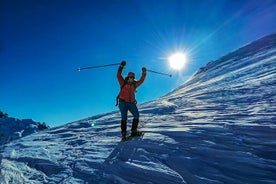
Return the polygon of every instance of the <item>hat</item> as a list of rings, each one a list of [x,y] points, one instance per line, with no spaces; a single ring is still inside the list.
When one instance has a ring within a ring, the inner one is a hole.
[[[134,77],[135,79],[135,74],[133,72],[129,72],[127,76],[128,77]]]

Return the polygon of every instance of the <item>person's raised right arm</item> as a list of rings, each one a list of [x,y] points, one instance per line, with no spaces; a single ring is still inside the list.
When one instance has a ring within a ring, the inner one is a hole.
[[[122,71],[124,68],[126,64],[126,61],[122,61],[118,69],[117,74],[117,78],[120,85],[121,87],[124,83],[124,80],[122,76]]]

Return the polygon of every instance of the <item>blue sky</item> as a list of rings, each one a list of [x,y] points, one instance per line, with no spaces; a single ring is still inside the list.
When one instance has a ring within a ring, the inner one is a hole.
[[[12,117],[23,118],[31,118],[37,121],[46,123],[53,127],[94,115],[117,110],[115,106],[115,99],[120,89],[116,78],[117,66],[87,70],[79,72],[75,69],[81,67],[117,63],[126,60],[127,64],[124,72],[125,76],[128,71],[136,72],[136,77],[140,77],[142,67],[161,72],[172,74],[172,78],[148,72],[145,82],[137,90],[137,99],[140,103],[152,100],[164,95],[185,82],[197,69],[229,52],[268,34],[274,33],[276,29],[276,1],[272,0],[261,1],[257,0],[118,0],[102,0],[86,1],[70,0],[66,1],[42,0],[0,0],[0,74],[1,78],[0,97],[0,109]],[[179,71],[175,71],[170,68],[167,58],[176,51],[187,52],[188,60],[184,68]]]

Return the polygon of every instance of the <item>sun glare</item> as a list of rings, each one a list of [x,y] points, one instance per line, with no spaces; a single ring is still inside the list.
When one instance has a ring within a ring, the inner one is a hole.
[[[186,62],[187,58],[186,54],[182,53],[174,53],[176,54],[172,54],[169,58],[169,63],[171,68],[178,70],[182,69]]]

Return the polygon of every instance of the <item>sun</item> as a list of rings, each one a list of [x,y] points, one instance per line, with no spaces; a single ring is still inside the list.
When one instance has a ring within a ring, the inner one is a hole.
[[[168,60],[169,60],[170,67],[174,69],[178,70],[182,69],[185,64],[187,60],[187,57],[185,53],[179,52],[177,53],[175,53],[170,56]]]

